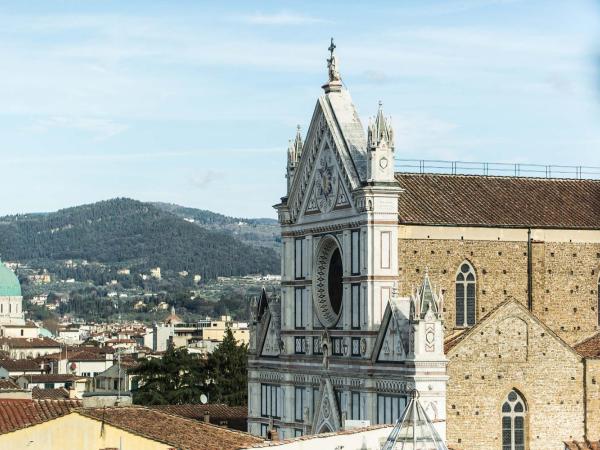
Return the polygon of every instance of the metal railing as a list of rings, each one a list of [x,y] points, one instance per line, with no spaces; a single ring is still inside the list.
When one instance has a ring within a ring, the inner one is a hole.
[[[556,178],[585,179],[600,179],[600,167],[586,166],[543,165],[537,164],[475,162],[463,161],[425,160],[411,159],[395,159],[395,171],[414,173],[425,173],[497,176]]]

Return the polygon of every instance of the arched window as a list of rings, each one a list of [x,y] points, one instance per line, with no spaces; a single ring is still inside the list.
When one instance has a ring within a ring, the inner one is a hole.
[[[456,327],[466,327],[473,326],[475,322],[476,285],[475,272],[471,264],[465,261],[460,266],[456,276]]]
[[[524,400],[516,390],[511,390],[502,406],[502,450],[525,450],[525,422],[526,408]]]

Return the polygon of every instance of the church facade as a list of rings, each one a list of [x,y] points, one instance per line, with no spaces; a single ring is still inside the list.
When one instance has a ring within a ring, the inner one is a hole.
[[[393,423],[401,413],[411,391],[417,390],[428,415],[452,448],[517,450],[562,449],[568,443],[600,438],[600,427],[594,411],[599,403],[595,369],[600,347],[597,335],[600,322],[600,182],[594,180],[403,173],[394,172],[394,133],[381,108],[365,131],[347,90],[342,86],[334,53],[329,59],[329,82],[324,85],[304,141],[299,131],[288,151],[287,192],[277,207],[282,233],[282,292],[264,294],[256,306],[249,360],[249,431],[260,435],[275,427],[284,437],[342,429],[346,420],[366,420],[372,423]]]

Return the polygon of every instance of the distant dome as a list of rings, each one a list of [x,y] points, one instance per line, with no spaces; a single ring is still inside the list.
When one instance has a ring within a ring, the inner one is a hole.
[[[21,291],[21,287],[18,279],[14,272],[7,267],[0,261],[0,297],[4,297],[8,296],[12,297],[16,296],[17,297],[22,295]]]

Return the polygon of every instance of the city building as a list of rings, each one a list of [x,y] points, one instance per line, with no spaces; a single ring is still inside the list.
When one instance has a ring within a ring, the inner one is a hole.
[[[273,429],[285,438],[305,434],[341,430],[346,419],[362,419],[374,424],[393,423],[400,415],[412,390],[418,391],[425,410],[450,448],[458,450],[493,449],[561,450],[600,439],[600,425],[596,416],[600,400],[596,363],[600,354],[600,180],[551,178],[549,168],[545,178],[526,177],[515,164],[513,176],[494,176],[486,163],[481,175],[460,175],[454,163],[449,173],[430,173],[424,163],[414,170],[395,171],[394,132],[381,107],[365,132],[347,90],[342,86],[332,45],[325,94],[319,99],[304,140],[299,131],[288,149],[287,192],[277,205],[282,237],[282,292],[263,296],[254,308],[249,359],[249,431],[264,435]]]

